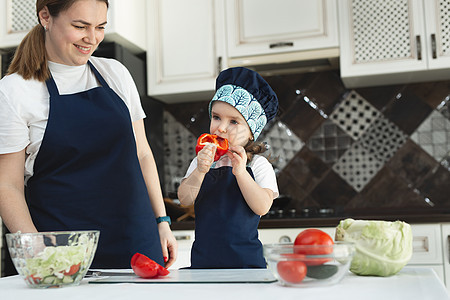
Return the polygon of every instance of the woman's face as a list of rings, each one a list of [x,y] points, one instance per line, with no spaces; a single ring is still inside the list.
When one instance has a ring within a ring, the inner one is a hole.
[[[67,10],[62,12],[56,17],[52,17],[47,14],[48,18],[43,22],[41,17],[41,24],[47,26],[46,37],[46,48],[49,60],[58,63],[73,66],[86,64],[88,60],[99,44],[104,38],[104,29],[107,19],[107,6],[105,2],[94,0],[78,0]]]
[[[239,112],[236,108],[225,102],[221,101],[214,101],[211,110],[211,114],[210,133],[215,134],[223,138],[228,139],[229,143],[234,146],[245,146],[248,142],[252,136],[250,129],[247,123],[244,118]]]

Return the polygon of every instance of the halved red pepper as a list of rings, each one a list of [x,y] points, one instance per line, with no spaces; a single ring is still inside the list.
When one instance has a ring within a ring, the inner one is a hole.
[[[196,148],[196,154],[208,144],[211,143],[215,144],[217,147],[215,155],[214,160],[215,161],[219,160],[223,155],[225,155],[228,150],[229,147],[228,140],[226,139],[213,134],[204,133],[198,138]]]
[[[159,276],[167,276],[170,272],[166,268],[160,265],[151,259],[144,255],[139,253],[133,255],[131,262],[131,266],[135,274],[143,278],[153,278]]]

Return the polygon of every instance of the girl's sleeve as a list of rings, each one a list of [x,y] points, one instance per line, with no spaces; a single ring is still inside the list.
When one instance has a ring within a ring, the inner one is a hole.
[[[197,157],[195,157],[191,162],[185,175],[183,178],[184,179],[188,177],[195,169],[197,166]]]
[[[274,195],[274,199],[279,196],[279,192],[275,172],[271,164],[265,157],[261,156],[255,156],[251,166],[255,179],[255,181],[260,187],[265,188],[272,190]]]

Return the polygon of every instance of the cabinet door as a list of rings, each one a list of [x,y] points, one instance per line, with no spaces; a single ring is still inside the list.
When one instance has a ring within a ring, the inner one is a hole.
[[[0,8],[0,48],[12,48],[18,46],[23,38],[28,32],[32,28],[37,24],[37,19],[35,11],[35,1],[9,0],[1,1]]]
[[[429,69],[448,69],[450,66],[450,28],[449,24],[450,16],[450,0],[424,0],[425,11],[426,33],[424,40],[429,49],[428,53]]]
[[[341,75],[345,84],[349,87],[360,86],[358,80],[360,76],[369,76],[362,79],[370,82],[370,75],[407,73],[427,69],[427,49],[424,45],[425,29],[423,22],[423,5],[422,0],[387,0],[381,1],[359,0],[338,0],[340,35],[340,50]]]
[[[215,12],[221,10],[215,6],[220,5],[222,1],[200,0],[150,0],[148,6],[148,49],[147,53],[148,95],[152,96],[167,102],[174,102],[190,100],[206,100],[197,97],[205,97],[200,92],[208,92],[208,97],[212,97],[215,86],[215,79],[221,69],[220,60],[222,56],[220,50],[223,46],[220,37],[224,37],[220,32],[223,27],[223,18]],[[179,99],[175,94],[182,94]]]
[[[227,28],[228,53],[230,57],[247,56],[326,48],[338,47],[337,14],[335,0],[282,0],[278,1],[268,0],[226,0]]]
[[[192,245],[194,241],[194,230],[174,230],[173,233],[177,241],[178,245],[178,255],[177,259],[173,265],[168,269],[177,269],[186,267],[190,267],[191,263],[190,262],[190,257]]]

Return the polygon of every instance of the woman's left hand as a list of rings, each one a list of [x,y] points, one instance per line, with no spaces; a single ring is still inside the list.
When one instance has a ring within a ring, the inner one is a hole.
[[[247,156],[245,149],[241,146],[233,146],[229,145],[229,150],[226,155],[230,158],[232,166],[232,172],[236,177],[244,172],[246,172]]]
[[[160,238],[165,265],[166,268],[168,268],[176,261],[178,252],[178,245],[176,240],[167,222],[162,222],[157,225],[158,227]]]

